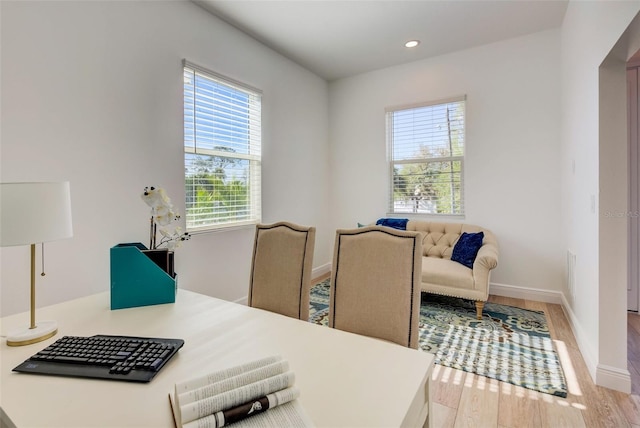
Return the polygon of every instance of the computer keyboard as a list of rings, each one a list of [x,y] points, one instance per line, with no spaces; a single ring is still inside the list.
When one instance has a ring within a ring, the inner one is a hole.
[[[15,368],[12,371],[27,373],[104,379],[140,382],[149,382],[185,343],[180,339],[151,338],[124,336],[96,335],[90,337],[68,336],[62,337]]]

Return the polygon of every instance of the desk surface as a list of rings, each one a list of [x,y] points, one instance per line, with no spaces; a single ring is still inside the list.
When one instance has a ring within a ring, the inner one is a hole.
[[[49,340],[28,346],[8,347],[4,340],[0,347],[0,407],[17,427],[80,427],[99,426],[120,427],[129,426],[172,427],[173,421],[167,396],[176,382],[270,355],[279,354],[288,360],[296,376],[296,385],[301,391],[300,402],[317,427],[421,426],[428,412],[428,388],[433,359],[432,355],[393,344],[317,325],[180,289],[175,303],[111,311],[109,307],[109,293],[103,293],[43,308],[37,309],[37,319],[58,321],[59,333]],[[149,384],[20,374],[10,371],[18,364],[64,335],[90,336],[95,334],[107,334],[180,338],[185,339],[185,345]],[[0,319],[2,334],[28,323],[28,312]]]

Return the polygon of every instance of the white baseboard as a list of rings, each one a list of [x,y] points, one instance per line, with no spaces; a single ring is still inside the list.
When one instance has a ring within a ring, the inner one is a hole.
[[[490,283],[490,294],[499,296],[537,301],[541,302],[558,304],[562,304],[562,292],[546,290],[524,287],[495,283]]]
[[[318,278],[330,272],[331,270],[331,264],[330,262],[323,265],[317,267],[312,270],[312,280],[316,278]]]
[[[517,298],[561,305],[568,320],[579,349],[589,372],[595,384],[601,386],[620,391],[626,393],[630,392],[631,384],[630,373],[625,369],[621,369],[597,363],[597,353],[589,347],[588,342],[584,333],[564,294],[560,292],[501,284],[492,283],[490,287],[490,294],[495,295],[513,298]],[[564,373],[567,375],[575,376],[575,373]]]
[[[507,297],[524,299],[556,304],[560,304],[567,318],[581,354],[584,360],[588,370],[593,380],[596,385],[627,393],[631,392],[631,381],[630,374],[628,370],[601,364],[598,364],[597,352],[591,349],[588,341],[571,307],[564,294],[560,292],[501,284],[492,283],[490,287],[490,294]]]
[[[601,386],[622,392],[628,394],[631,392],[631,385],[630,372],[625,369],[621,369],[614,367],[598,364],[596,371],[595,384]]]
[[[586,338],[586,335],[578,322],[576,317],[569,303],[564,294],[562,294],[562,301],[561,305],[577,343],[579,349],[587,368],[594,383],[596,383],[596,378],[597,352],[590,347]]]
[[[246,295],[238,299],[233,301],[233,303],[236,303],[241,304],[246,306],[248,303],[248,295]]]
[[[593,381],[596,385],[627,393],[631,393],[631,380],[629,371],[626,369],[622,369],[602,364],[598,364],[597,352],[589,346],[588,340],[564,294],[562,294],[562,308],[567,318],[581,354]]]

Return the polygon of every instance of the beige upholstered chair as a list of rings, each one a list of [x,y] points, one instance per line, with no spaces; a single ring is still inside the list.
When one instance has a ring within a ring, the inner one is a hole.
[[[258,224],[256,229],[248,301],[249,306],[263,309],[300,319],[308,320],[309,312],[309,297],[313,256],[315,240],[315,227],[305,227],[285,222],[280,222],[268,225]]]
[[[417,232],[410,232],[377,226],[369,226],[362,228],[337,231],[333,260],[330,293],[329,326],[334,328],[381,339],[412,348],[418,348],[420,311],[422,246],[421,235]]]

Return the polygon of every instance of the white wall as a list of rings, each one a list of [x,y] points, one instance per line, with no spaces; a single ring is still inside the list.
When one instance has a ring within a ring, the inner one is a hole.
[[[491,280],[495,284],[567,293],[564,277],[565,251],[571,248],[577,255],[577,294],[567,300],[570,317],[591,374],[625,378],[624,280],[622,254],[615,244],[622,225],[601,218],[605,211],[621,209],[621,171],[603,179],[622,158],[621,133],[601,125],[608,119],[601,105],[620,105],[609,98],[621,89],[615,76],[620,64],[610,61],[601,66],[640,8],[639,2],[571,2],[561,31],[548,31],[328,83],[187,2],[76,2],[72,1],[0,2],[1,82],[0,181],[71,180],[75,237],[46,245],[47,277],[38,277],[38,307],[109,289],[109,248],[118,242],[147,241],[148,209],[138,196],[145,185],[164,186],[178,206],[183,199],[181,58],[186,59],[264,90],[263,221],[286,220],[318,226],[314,267],[324,266],[331,260],[334,230],[385,216],[388,190],[384,119],[384,107],[467,94],[466,221],[494,229],[501,245],[500,263]],[[196,236],[177,251],[180,286],[234,301],[246,295],[253,230],[244,229]],[[28,247],[0,249],[0,317],[28,309]],[[611,85],[612,92],[603,94],[600,85]]]
[[[492,275],[492,283],[554,291],[559,291],[562,285],[564,256],[560,242],[560,78],[560,53],[559,30],[551,30],[430,59],[376,71],[330,83],[331,163],[333,227],[350,227],[384,217],[387,211],[388,173],[385,134],[385,107],[435,100],[467,94],[467,121],[465,167],[465,222],[484,226],[496,232],[500,247],[499,265]]]
[[[71,184],[74,238],[46,245],[46,278],[38,277],[38,307],[109,289],[109,247],[121,242],[148,241],[149,210],[139,197],[145,185],[165,186],[174,203],[184,211],[182,140],[182,58],[263,90],[263,222],[287,220],[318,227],[315,267],[329,262],[332,237],[328,230],[328,142],[328,83],[209,14],[191,2],[132,1],[114,2],[45,1],[41,2],[0,2],[1,16],[1,181],[69,180]],[[230,300],[239,299],[247,294],[254,229],[196,235],[179,250],[176,255],[180,286]],[[4,316],[28,309],[28,247],[1,249],[0,314]]]
[[[627,391],[630,387],[626,361],[626,217],[605,217],[605,213],[627,212],[626,190],[628,185],[626,166],[626,108],[624,59],[608,57],[640,8],[639,2],[591,2],[571,1],[562,26],[562,98],[563,102],[562,155],[563,245],[576,253],[576,294],[568,303],[568,310],[581,351],[592,375],[598,384]]]

